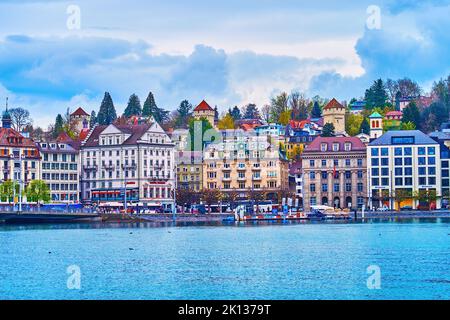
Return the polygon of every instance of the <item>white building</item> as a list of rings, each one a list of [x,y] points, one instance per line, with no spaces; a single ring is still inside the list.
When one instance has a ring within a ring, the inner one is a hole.
[[[93,128],[81,147],[81,160],[82,166],[81,187],[82,201],[89,203],[123,203],[125,199],[125,188],[127,203],[138,204],[142,206],[161,206],[168,210],[172,210],[175,185],[175,149],[172,141],[156,121],[149,124],[97,126]]]
[[[79,202],[79,181],[80,167],[79,150],[75,147],[67,143],[63,143],[58,141],[52,142],[40,142],[38,145],[41,155],[42,161],[42,169],[41,167],[42,180],[46,182],[50,190],[51,200],[54,203],[75,203]]]
[[[441,174],[440,145],[421,131],[414,130],[412,131],[389,131],[369,144],[367,149],[368,165],[368,187],[369,207],[376,208],[384,206],[394,209],[423,207],[429,204],[431,208],[435,207],[439,209],[441,205]],[[436,192],[437,200],[419,201],[414,195],[426,193],[426,191]]]

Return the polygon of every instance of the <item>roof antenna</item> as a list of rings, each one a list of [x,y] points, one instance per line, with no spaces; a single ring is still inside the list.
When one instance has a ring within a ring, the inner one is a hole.
[[[6,97],[6,111],[8,111],[8,97]]]

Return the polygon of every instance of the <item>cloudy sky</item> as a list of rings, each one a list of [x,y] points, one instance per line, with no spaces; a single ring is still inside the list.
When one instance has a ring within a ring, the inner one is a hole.
[[[135,93],[144,101],[149,91],[154,92],[158,106],[173,110],[185,98],[195,105],[203,99],[223,110],[233,105],[241,105],[252,102],[261,105],[267,103],[272,96],[282,91],[301,90],[311,97],[317,95],[345,100],[361,96],[372,81],[378,78],[394,78],[409,77],[416,80],[427,90],[435,80],[450,74],[450,0],[349,0],[343,1],[321,0],[237,0],[217,1],[209,0],[121,1],[117,0],[39,1],[0,0],[0,106],[9,97],[10,105],[28,108],[32,114],[35,124],[45,127],[54,120],[56,114],[82,105],[88,112],[98,109],[105,90],[110,92],[119,112],[123,111],[130,94]],[[378,29],[376,16],[370,8],[371,4],[380,7],[381,19]],[[80,21],[73,9],[74,4],[80,13]]]

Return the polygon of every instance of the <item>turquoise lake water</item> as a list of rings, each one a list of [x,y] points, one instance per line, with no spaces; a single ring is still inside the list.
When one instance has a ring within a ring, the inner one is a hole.
[[[276,299],[450,299],[450,219],[429,221],[412,220],[397,222],[347,223],[308,223],[281,225],[174,226],[152,227],[145,225],[123,226],[91,225],[19,226],[0,226],[0,299]],[[68,290],[67,281],[71,275],[67,273],[67,267],[79,266],[81,289]],[[372,265],[380,267],[380,289],[369,289],[367,268]]]

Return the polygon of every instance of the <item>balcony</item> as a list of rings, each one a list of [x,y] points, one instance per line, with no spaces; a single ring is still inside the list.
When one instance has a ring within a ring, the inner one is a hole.
[[[262,179],[262,177],[260,176],[253,176],[252,179],[254,181],[261,181]]]
[[[111,171],[115,169],[115,166],[111,164],[104,164],[103,167],[104,171],[105,170]]]
[[[136,164],[126,164],[121,166],[122,170],[136,170],[137,168]]]
[[[223,177],[222,180],[225,181],[231,181],[231,177]]]
[[[245,177],[238,177],[237,180],[240,181],[245,181],[248,179]]]
[[[96,171],[98,170],[98,166],[96,165],[84,165],[83,168],[83,170],[88,171]]]

